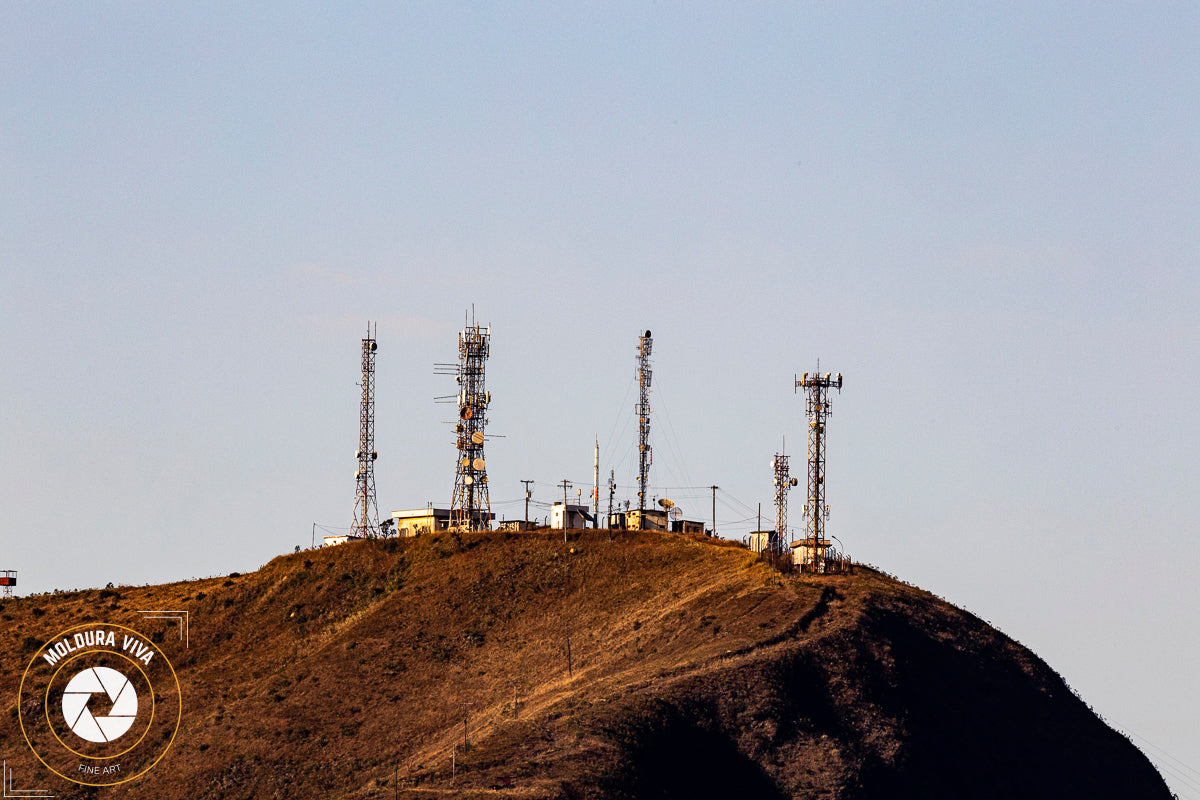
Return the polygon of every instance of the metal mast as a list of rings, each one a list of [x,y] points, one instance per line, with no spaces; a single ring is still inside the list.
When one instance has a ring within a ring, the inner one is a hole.
[[[594,460],[594,477],[592,499],[593,523],[594,528],[599,528],[599,447],[597,438],[595,443]]]
[[[362,339],[361,372],[360,438],[359,447],[356,453],[357,469],[355,476],[357,488],[353,523],[350,532],[352,536],[363,538],[374,538],[380,535],[374,472],[374,463],[378,455],[374,446],[375,412],[375,358],[377,347],[375,336],[376,329],[368,322],[366,338]]]
[[[825,476],[826,454],[825,426],[827,416],[831,413],[829,397],[829,390],[835,388],[840,392],[843,384],[842,373],[819,373],[819,361],[817,373],[806,373],[795,381],[795,389],[806,388],[806,410],[809,428],[808,443],[808,495],[805,509],[806,525],[805,539],[810,542],[812,562],[802,567],[817,573],[824,571],[823,555],[830,542],[825,537],[825,523],[829,515],[829,507],[825,502]]]
[[[776,515],[775,528],[777,539],[776,547],[782,547],[787,538],[787,507],[789,490],[798,484],[798,480],[790,477],[790,457],[783,454],[776,454],[771,463],[774,471],[775,503]]]
[[[450,526],[455,529],[472,530],[485,530],[490,528],[491,511],[484,448],[487,409],[491,398],[485,387],[485,366],[490,353],[490,326],[485,327],[475,324],[472,312],[472,320],[458,336],[459,357],[456,379],[459,385],[457,400],[459,411],[455,427],[458,456],[454,490],[450,512]]]
[[[652,375],[650,360],[653,342],[650,329],[639,339],[637,361],[638,365],[639,399],[636,410],[639,421],[639,445],[638,510],[644,512],[649,468],[652,463],[652,450],[649,442],[650,434],[650,405],[649,398]]]

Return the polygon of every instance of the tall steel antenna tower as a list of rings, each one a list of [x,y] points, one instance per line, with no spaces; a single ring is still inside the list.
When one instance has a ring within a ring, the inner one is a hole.
[[[820,373],[818,360],[818,372],[805,374],[795,381],[795,389],[806,388],[806,410],[809,428],[808,441],[808,495],[805,509],[806,525],[805,539],[810,541],[812,562],[802,566],[814,572],[824,572],[823,555],[830,542],[825,538],[825,524],[829,514],[829,507],[825,502],[826,437],[825,432],[826,419],[831,412],[829,396],[830,390],[836,388],[840,393],[843,383],[842,374]]]
[[[368,322],[366,338],[362,339],[361,373],[360,441],[356,455],[358,466],[355,475],[357,488],[353,523],[350,535],[362,538],[374,538],[380,535],[374,472],[374,463],[378,456],[374,444],[375,414],[375,358],[377,347],[375,336],[377,329]]]
[[[490,326],[485,327],[475,324],[473,311],[472,318],[458,337],[459,360],[456,371],[456,380],[459,385],[457,400],[459,411],[455,428],[458,457],[454,490],[450,513],[451,528],[467,530],[485,530],[490,528],[491,511],[484,451],[486,416],[491,397],[485,386],[485,366],[490,353]]]
[[[649,398],[652,375],[650,360],[653,342],[650,329],[639,339],[637,361],[638,365],[639,399],[636,410],[639,421],[639,445],[638,510],[644,512],[649,468],[652,463],[652,451],[650,443],[650,405]]]
[[[787,540],[787,509],[789,490],[798,484],[797,479],[790,477],[790,456],[783,454],[776,454],[771,463],[774,471],[775,502],[776,516],[775,529],[777,537],[778,547],[784,547],[783,543]]]

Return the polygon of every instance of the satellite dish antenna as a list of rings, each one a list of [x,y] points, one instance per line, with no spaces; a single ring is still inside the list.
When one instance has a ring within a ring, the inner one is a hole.
[[[673,521],[679,520],[682,516],[682,511],[678,507],[674,507],[669,510],[669,518]]]
[[[475,458],[472,463],[473,468],[478,471],[482,471],[485,467],[485,460],[482,458]]]
[[[464,406],[460,411],[460,417],[465,420],[471,419],[473,415],[473,409],[469,406]]]
[[[474,481],[473,477],[469,475],[464,478],[464,483],[467,485],[472,485]]]
[[[480,431],[474,431],[471,436],[471,440],[474,444],[478,445],[482,445],[485,438],[484,434]]]
[[[672,509],[675,505],[671,499],[663,498],[658,501],[659,505],[666,509]]]

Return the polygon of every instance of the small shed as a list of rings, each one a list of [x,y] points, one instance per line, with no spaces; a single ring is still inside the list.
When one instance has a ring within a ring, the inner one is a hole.
[[[815,560],[814,556],[819,555],[822,565],[830,554],[831,542],[827,539],[817,540],[815,549],[813,539],[800,539],[791,542],[792,554],[792,564],[800,566],[806,571],[812,571]]]
[[[755,531],[749,534],[749,547],[752,552],[759,553],[765,551],[777,551],[782,550],[782,546],[781,537],[773,530],[766,531]]]
[[[579,504],[567,504],[564,511],[564,503],[556,502],[552,504],[550,525],[551,529],[581,529],[586,527],[586,523],[594,520],[587,506]]]
[[[706,534],[705,523],[700,521],[695,521],[679,519],[671,522],[671,531],[683,534]]]

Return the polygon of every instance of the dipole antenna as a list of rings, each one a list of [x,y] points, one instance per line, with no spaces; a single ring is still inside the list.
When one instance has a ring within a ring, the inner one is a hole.
[[[374,443],[375,417],[375,359],[377,348],[376,336],[377,328],[368,322],[366,338],[362,339],[361,350],[361,372],[360,439],[357,451],[356,492],[354,519],[350,532],[351,536],[362,538],[377,538],[380,534],[374,473],[374,463],[378,456]]]
[[[652,463],[652,451],[650,443],[650,406],[649,397],[651,385],[652,371],[650,364],[653,342],[650,329],[639,339],[637,359],[638,368],[639,398],[636,408],[639,424],[639,449],[638,508],[640,512],[645,510],[645,505],[649,467]]]
[[[485,328],[475,323],[473,311],[472,318],[458,337],[459,360],[455,372],[459,390],[457,395],[458,419],[455,424],[456,444],[458,452],[455,483],[450,512],[450,527],[463,530],[486,530],[490,528],[491,511],[484,448],[487,411],[491,398],[486,388],[485,375],[486,363],[490,353],[490,325]]]
[[[814,572],[825,572],[824,554],[830,543],[825,537],[829,508],[825,501],[826,433],[826,420],[831,412],[829,394],[830,390],[836,388],[840,393],[843,383],[842,373],[820,373],[818,360],[818,372],[805,374],[795,381],[795,389],[804,388],[806,392],[806,411],[809,429],[808,436],[808,448],[807,501],[805,509],[806,527],[805,537],[808,541],[811,553],[811,561],[803,564],[801,568]]]

